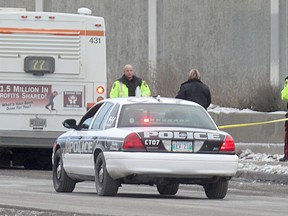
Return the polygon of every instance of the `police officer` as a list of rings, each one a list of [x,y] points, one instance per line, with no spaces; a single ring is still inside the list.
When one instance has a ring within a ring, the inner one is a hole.
[[[142,79],[134,75],[134,70],[132,66],[133,65],[128,64],[124,66],[123,72],[124,72],[123,76],[114,82],[112,88],[110,92],[110,98],[122,97],[135,96],[150,96],[151,94],[150,89],[146,82]]]
[[[285,122],[285,131],[284,146],[284,157],[279,159],[279,161],[284,162],[288,161],[288,120],[286,121]],[[288,117],[288,111],[285,116],[287,119]],[[288,108],[288,105],[287,106]]]
[[[283,162],[288,161],[288,120],[286,121],[285,122],[285,130],[284,145],[284,157],[279,159],[279,161]],[[285,85],[287,85],[288,81],[288,75],[285,79]],[[287,102],[287,110],[288,108],[288,102],[283,98],[281,99]],[[285,115],[286,118],[288,118],[288,111]]]
[[[177,94],[176,97],[177,98],[192,101],[197,103],[204,107],[207,111],[207,109],[211,103],[211,95],[209,87],[201,81],[201,77],[200,72],[196,69],[191,69],[188,76],[188,81],[185,82],[181,84],[180,89]]]

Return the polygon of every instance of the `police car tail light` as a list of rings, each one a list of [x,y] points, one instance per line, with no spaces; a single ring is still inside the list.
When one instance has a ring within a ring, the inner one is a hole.
[[[235,143],[232,137],[228,135],[227,135],[225,139],[220,148],[220,152],[226,151],[233,152],[235,151]]]
[[[143,150],[141,151],[145,150],[145,147],[137,133],[132,133],[128,135],[127,135],[124,141],[122,149],[125,150]]]

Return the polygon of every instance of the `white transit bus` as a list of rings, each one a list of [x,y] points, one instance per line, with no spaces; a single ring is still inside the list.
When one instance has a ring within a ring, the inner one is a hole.
[[[88,8],[79,8],[77,14],[46,12],[36,12],[0,10],[0,120],[0,164],[18,166],[23,166],[27,168],[50,167],[52,150],[54,139],[65,130],[61,122],[70,117],[79,118],[96,102],[105,98],[107,94],[106,61],[106,39],[104,18],[93,16]]]

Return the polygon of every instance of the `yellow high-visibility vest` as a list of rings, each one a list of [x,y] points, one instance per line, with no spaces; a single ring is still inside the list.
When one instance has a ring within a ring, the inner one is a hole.
[[[110,98],[123,97],[128,97],[129,95],[128,87],[124,84],[118,80],[116,80],[113,84],[112,88],[110,92]],[[143,79],[141,85],[137,87],[135,92],[135,96],[151,96],[150,88],[144,80]]]

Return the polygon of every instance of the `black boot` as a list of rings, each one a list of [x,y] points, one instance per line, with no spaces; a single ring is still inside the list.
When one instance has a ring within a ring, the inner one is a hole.
[[[279,159],[280,162],[284,162],[288,161],[288,158],[284,156],[284,157]]]

